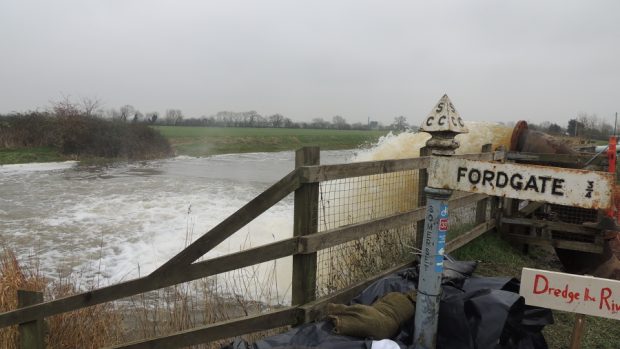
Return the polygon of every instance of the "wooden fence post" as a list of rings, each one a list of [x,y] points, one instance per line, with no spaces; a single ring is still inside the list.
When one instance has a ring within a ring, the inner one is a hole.
[[[585,315],[581,314],[576,314],[575,321],[572,334],[571,333],[570,349],[580,349],[585,325]]]
[[[35,320],[19,324],[19,349],[44,349],[44,322],[43,317]],[[35,291],[17,290],[18,304],[19,308],[43,302],[43,293]]]
[[[476,222],[475,220],[476,225],[483,223],[487,221],[486,215],[487,211],[487,207],[489,200],[489,198],[478,201],[476,207]],[[487,153],[491,152],[492,148],[492,144],[486,144],[482,146],[481,151],[483,153]]]
[[[300,188],[295,191],[294,198],[294,236],[301,236],[313,234],[318,231],[319,183],[302,184]],[[317,252],[305,254],[298,254],[293,256],[292,291],[292,305],[301,305],[315,300],[316,286]],[[296,168],[306,165],[320,165],[320,150],[318,146],[312,147],[304,147],[296,151],[295,164]]]
[[[418,207],[424,207],[426,204],[426,195],[424,191],[427,185],[428,181],[428,172],[426,168],[419,170],[418,179]],[[425,220],[423,219],[416,222],[416,236],[415,245],[418,250],[421,251],[422,247]],[[427,156],[431,155],[430,149],[425,146],[425,147],[420,148],[420,157]]]
[[[500,226],[499,225],[501,218],[500,201],[500,197],[492,196],[490,202],[491,206],[490,213],[491,218],[497,219],[496,220],[496,227]],[[499,231],[498,227],[495,231]]]

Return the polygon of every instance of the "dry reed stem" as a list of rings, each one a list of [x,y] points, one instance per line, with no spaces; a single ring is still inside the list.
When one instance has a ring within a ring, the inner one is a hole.
[[[117,342],[121,333],[121,319],[113,304],[103,304],[55,316],[46,319],[47,330],[46,347],[51,349],[60,348],[96,348]],[[17,308],[17,290],[25,290],[43,292],[46,300],[59,298],[79,292],[76,286],[76,280],[64,279],[54,281],[43,277],[38,270],[37,263],[20,264],[12,251],[5,247],[0,252],[0,312],[6,312]],[[13,326],[0,329],[0,342],[3,349],[16,349],[19,340],[17,326]]]

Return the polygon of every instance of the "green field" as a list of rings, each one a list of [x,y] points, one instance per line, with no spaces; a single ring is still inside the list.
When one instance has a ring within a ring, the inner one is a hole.
[[[35,147],[31,148],[9,149],[0,149],[0,165],[35,162],[43,162],[64,161],[69,159],[61,154],[56,149],[49,147]]]
[[[301,129],[262,128],[222,128],[200,127],[166,126],[155,126],[170,142],[178,155],[203,156],[218,154],[252,152],[264,152],[292,150],[305,146],[314,145],[320,146],[322,150],[349,149],[356,148],[374,143],[388,131],[369,131],[347,130]]]
[[[219,154],[254,152],[266,152],[294,150],[303,146],[318,145],[322,150],[351,149],[368,146],[374,143],[388,131],[331,130],[307,129],[244,128],[217,128],[173,126],[153,126],[157,130],[167,138],[177,155],[204,156]],[[0,165],[19,163],[61,161],[70,160],[53,147],[34,147],[35,148],[0,149]],[[86,163],[101,161],[101,159],[84,157],[79,160]]]

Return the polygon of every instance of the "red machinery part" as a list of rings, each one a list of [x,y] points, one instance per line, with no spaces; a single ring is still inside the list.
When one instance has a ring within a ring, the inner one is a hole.
[[[608,172],[615,174],[616,172],[616,167],[617,153],[616,155],[617,140],[616,136],[610,136],[607,153],[608,161]],[[614,188],[614,201],[615,207],[612,207],[607,213],[609,217],[616,218],[616,222],[620,220],[620,217],[617,217],[618,212],[617,208],[620,207],[618,188]]]

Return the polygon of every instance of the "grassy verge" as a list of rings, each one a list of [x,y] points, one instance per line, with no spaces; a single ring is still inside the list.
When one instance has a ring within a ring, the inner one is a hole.
[[[69,160],[68,157],[61,154],[55,149],[51,147],[34,147],[32,148],[4,149],[0,149],[0,165],[9,164],[14,164],[36,162],[48,162]]]
[[[488,276],[505,276],[520,277],[522,267],[527,267],[551,270],[560,270],[560,265],[552,252],[541,248],[531,247],[529,255],[524,255],[503,240],[495,233],[490,233],[482,236],[471,243],[456,251],[453,255],[458,260],[479,260],[478,274]],[[582,348],[618,348],[618,338],[620,338],[620,327],[617,320],[587,316],[585,332],[582,343]],[[555,324],[545,327],[543,332],[550,348],[568,348],[574,322],[575,314],[557,311],[553,311],[555,320]]]
[[[324,150],[347,149],[357,148],[364,145],[376,142],[381,136],[385,135],[386,131],[331,130],[307,129],[257,128],[222,128],[200,127],[166,126],[154,126],[169,140],[178,155],[203,156],[231,153],[256,152],[265,152],[291,150],[310,145],[318,145]]]

